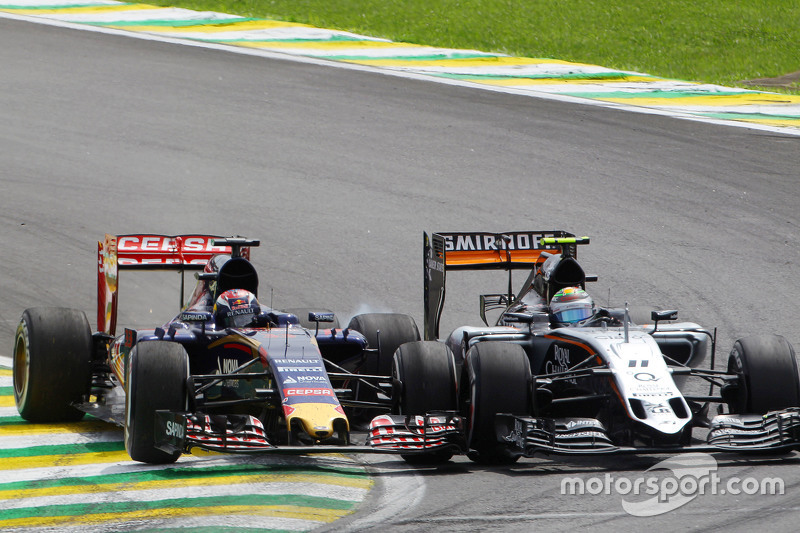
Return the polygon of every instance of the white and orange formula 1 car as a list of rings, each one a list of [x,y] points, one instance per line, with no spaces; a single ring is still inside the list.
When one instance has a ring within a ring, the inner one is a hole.
[[[736,340],[723,369],[715,365],[716,333],[690,322],[677,323],[677,310],[653,311],[637,325],[626,306],[604,308],[596,306],[585,286],[597,277],[587,276],[577,260],[577,248],[590,240],[562,231],[517,231],[500,233],[459,232],[424,234],[424,341],[401,345],[394,356],[394,383],[406,405],[404,412],[423,415],[435,412],[448,413],[462,421],[464,442],[470,458],[481,463],[503,463],[540,454],[677,453],[687,451],[784,452],[800,448],[800,377],[793,347],[780,335],[757,335]],[[440,339],[439,328],[445,297],[445,275],[466,270],[507,272],[507,290],[480,296],[480,324],[459,327]],[[512,290],[512,273],[523,270],[521,289]],[[447,453],[432,454],[430,458],[448,459]],[[486,316],[496,313],[494,322]]]

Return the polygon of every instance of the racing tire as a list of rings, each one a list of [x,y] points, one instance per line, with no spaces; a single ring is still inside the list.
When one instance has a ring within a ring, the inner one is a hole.
[[[394,354],[392,371],[393,383],[393,413],[410,416],[419,415],[423,416],[434,411],[456,411],[458,407],[457,379],[453,352],[445,345],[435,341],[416,341],[401,345]],[[425,454],[402,454],[401,457],[408,463],[414,465],[433,465],[448,462],[453,455],[452,450],[441,450]]]
[[[369,313],[354,316],[349,322],[348,328],[359,332],[366,338],[368,347],[378,349],[377,357],[370,355],[359,369],[357,373],[368,375],[390,376],[392,371],[393,356],[398,347],[405,343],[420,340],[419,331],[413,318],[409,315],[393,313]],[[364,408],[353,408],[348,415],[358,424],[368,423],[375,409]],[[373,389],[362,387],[357,382],[355,392],[355,399],[360,401],[373,402],[377,400],[377,394]]]
[[[777,335],[757,335],[739,339],[735,342],[728,361],[728,372],[739,376],[738,390],[728,405],[730,412],[738,414],[761,414],[790,407],[800,407],[800,377],[793,347],[784,337]]]
[[[517,344],[501,342],[480,342],[468,350],[465,362],[465,376],[461,383],[468,384],[467,388],[462,388],[461,393],[468,422],[468,441],[471,451],[467,456],[475,462],[488,465],[513,464],[520,456],[510,454],[506,446],[497,442],[495,416],[498,412],[516,415],[528,415],[530,408],[529,390],[531,375],[529,360],[523,348]]]
[[[405,314],[391,313],[370,313],[357,315],[350,320],[348,327],[364,335],[370,348],[379,348],[378,360],[368,361],[366,366],[362,369],[362,373],[385,376],[391,375],[394,353],[403,343],[420,341],[420,335],[413,317]]]
[[[41,307],[26,309],[16,330],[13,361],[13,385],[16,406],[22,418],[31,422],[72,422],[81,420],[85,413],[72,406],[82,401],[87,397],[91,389],[92,368],[91,363],[93,344],[91,330],[85,314],[77,310],[65,308]]]
[[[188,355],[183,346],[177,343],[164,341],[145,341],[135,345],[131,351],[126,369],[126,405],[125,442],[126,450],[133,460],[146,463],[157,464],[173,463],[180,457],[181,452],[168,453],[156,448],[155,419],[155,410],[183,411],[187,410],[189,367]]]
[[[309,320],[308,317],[310,312],[318,312],[333,313],[330,310],[318,308],[291,308],[283,310],[284,313],[289,313],[295,315],[298,319],[299,325],[314,332],[317,328],[317,323]],[[334,314],[334,322],[330,323],[323,322],[318,324],[320,329],[332,329],[334,328],[339,329],[340,325],[337,317]]]

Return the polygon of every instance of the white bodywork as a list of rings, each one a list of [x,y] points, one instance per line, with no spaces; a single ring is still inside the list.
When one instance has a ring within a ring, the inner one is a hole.
[[[676,384],[660,350],[654,339],[640,328],[630,328],[627,337],[623,328],[563,328],[555,331],[566,340],[571,338],[583,345],[591,347],[608,366],[612,372],[615,388],[628,414],[632,419],[647,425],[662,433],[675,434],[682,430],[691,420],[691,416],[679,417],[670,404],[670,400],[677,399],[682,403],[685,413],[691,412]],[[646,415],[643,419],[635,414],[629,399],[641,401]]]

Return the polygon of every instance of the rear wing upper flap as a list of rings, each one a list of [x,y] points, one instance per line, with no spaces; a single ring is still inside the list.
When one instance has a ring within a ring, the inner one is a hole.
[[[113,335],[116,327],[118,287],[118,270],[202,270],[213,255],[231,253],[231,246],[215,244],[215,240],[225,240],[222,236],[197,234],[181,235],[138,234],[116,235],[106,234],[103,241],[98,241],[97,323],[99,331]],[[242,257],[249,258],[249,246],[241,246],[240,253]]]
[[[446,270],[503,269],[531,269],[549,257],[541,252],[560,253],[563,239],[576,238],[574,234],[558,230],[550,231],[521,231],[497,233],[479,232],[465,232],[433,233],[431,238],[435,251],[443,257]],[[558,243],[542,243],[554,238]],[[574,258],[577,254],[573,245],[571,252]]]
[[[549,257],[563,252],[573,258],[577,256],[577,245],[588,243],[588,238],[578,238],[574,234],[560,230],[545,230],[541,231],[517,231],[496,233],[486,232],[450,232],[424,233],[424,334],[426,339],[438,339],[441,313],[444,305],[446,272],[453,270],[500,270],[533,269],[540,265]],[[513,298],[511,280],[509,275],[509,298]]]

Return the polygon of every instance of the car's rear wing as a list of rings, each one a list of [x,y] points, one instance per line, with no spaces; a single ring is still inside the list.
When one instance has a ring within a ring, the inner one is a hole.
[[[98,241],[97,327],[99,332],[114,335],[117,316],[118,274],[119,270],[174,270],[178,271],[193,270],[202,270],[210,259],[217,254],[231,253],[231,246],[214,245],[215,240],[225,239],[224,237],[209,235],[180,235],[174,236],[147,234],[110,235],[106,233],[104,241]],[[240,252],[243,257],[249,257],[249,248],[243,245]]]
[[[550,255],[561,253],[562,248],[567,246],[572,257],[576,257],[576,245],[582,243],[573,234],[559,230],[546,230],[544,231],[522,231],[495,233],[483,232],[441,232],[424,235],[424,335],[426,340],[437,339],[439,335],[439,324],[445,298],[445,284],[446,272],[452,270],[509,270],[509,294],[512,294],[510,271],[521,269],[531,270],[542,264]],[[556,239],[552,242],[543,244],[542,239]]]

